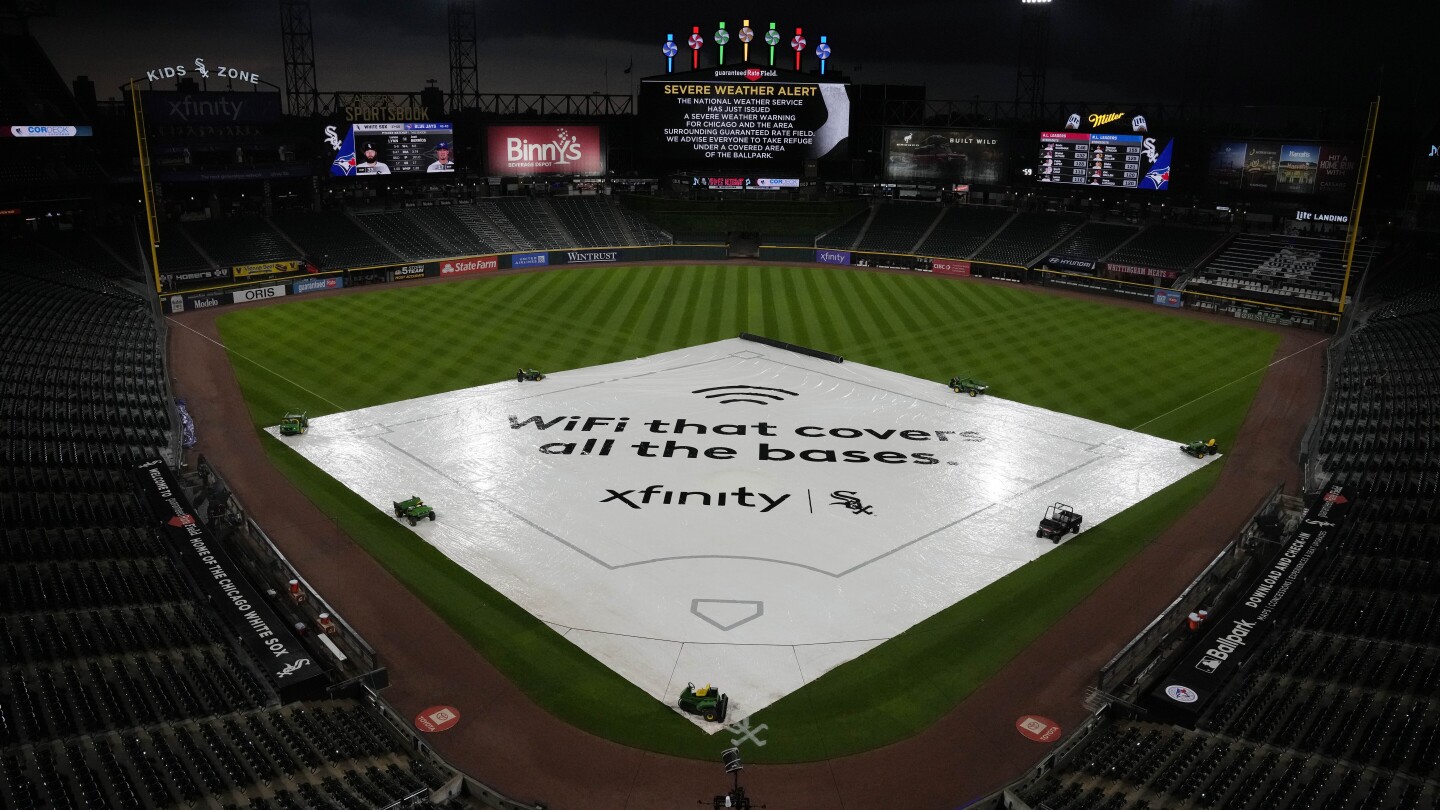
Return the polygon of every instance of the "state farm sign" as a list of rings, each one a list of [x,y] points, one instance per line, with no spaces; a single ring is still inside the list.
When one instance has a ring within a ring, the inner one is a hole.
[[[498,266],[498,256],[486,256],[473,258],[452,260],[441,263],[440,271],[441,277],[447,277],[496,270]]]

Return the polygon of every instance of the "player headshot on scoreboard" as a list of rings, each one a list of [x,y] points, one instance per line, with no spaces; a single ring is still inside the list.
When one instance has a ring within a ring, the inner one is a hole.
[[[443,141],[436,144],[436,160],[428,166],[427,172],[444,172],[453,171],[455,167],[451,159],[451,144]]]
[[[364,143],[363,148],[363,160],[355,164],[355,174],[368,174],[387,175],[391,173],[388,165],[378,160],[376,147],[374,143]]]

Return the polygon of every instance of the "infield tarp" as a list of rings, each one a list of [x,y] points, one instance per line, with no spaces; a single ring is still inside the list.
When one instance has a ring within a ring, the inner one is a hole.
[[[1073,504],[1089,528],[1214,460],[1190,458],[1173,442],[989,396],[956,396],[942,381],[918,379],[853,362],[833,363],[753,342],[732,339],[613,364],[551,373],[544,381],[499,383],[312,419],[308,434],[280,439],[385,513],[394,501],[419,494],[439,516],[415,527],[416,541],[429,543],[647,692],[671,705],[688,681],[716,683],[730,695],[733,720],[752,713],[1057,547],[1035,535],[1038,521],[1056,500]]]

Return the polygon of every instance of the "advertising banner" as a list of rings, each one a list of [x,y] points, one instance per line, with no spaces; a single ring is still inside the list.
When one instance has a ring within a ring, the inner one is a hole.
[[[434,266],[434,263],[416,263],[399,266],[394,269],[391,277],[393,281],[397,281],[422,278],[428,275],[438,275],[438,270],[434,272],[427,272],[430,268]]]
[[[1316,190],[1320,194],[1348,196],[1356,183],[1359,163],[1359,156],[1353,147],[1346,145],[1321,145]]]
[[[149,90],[141,93],[146,126],[214,124],[260,124],[279,122],[281,115],[281,94],[277,93],[214,91],[200,91],[194,92]]]
[[[1114,273],[1122,273],[1153,278],[1172,279],[1178,277],[1179,273],[1173,270],[1159,269],[1111,262],[1106,265],[1108,271]]]
[[[1359,161],[1357,147],[1347,144],[1326,144],[1311,142],[1219,141],[1212,146],[1207,182],[1213,191],[1242,190],[1304,195],[1348,196],[1355,185]]]
[[[1309,565],[1326,541],[1337,535],[1351,507],[1351,495],[1341,486],[1331,486],[1308,509],[1297,531],[1260,570],[1248,587],[1240,592],[1242,600],[1217,619],[1209,619],[1197,632],[1202,635],[1194,647],[1151,693],[1151,700],[1162,708],[1197,717],[1220,692],[1229,677],[1241,669],[1246,659],[1254,653],[1277,618],[1294,599],[1293,595],[1308,572]]]
[[[945,259],[934,259],[931,263],[931,269],[933,273],[963,277],[969,277],[973,274],[971,262]]]
[[[601,263],[611,263],[619,261],[621,255],[620,251],[610,250],[612,251],[568,251],[563,253],[564,262],[555,262],[560,254],[552,255],[551,263],[578,264]]]
[[[925,182],[999,184],[1005,182],[1008,162],[1008,139],[1004,130],[968,129],[943,129],[887,127],[884,132],[884,180],[894,183]]]
[[[1277,176],[1280,154],[1280,145],[1275,143],[1248,143],[1243,174],[1243,189],[1254,191],[1272,191],[1276,189]]]
[[[178,295],[174,295],[166,299],[167,310],[172,314],[178,314],[185,311],[185,305],[184,296]]]
[[[546,266],[549,264],[549,254],[546,252],[534,252],[530,253],[521,253],[513,254],[510,258],[510,264],[512,268]]]
[[[318,291],[339,289],[344,286],[344,277],[334,276],[336,277],[302,279],[293,283],[292,288],[293,294],[301,294]]]
[[[592,125],[567,124],[531,126],[497,125],[487,126],[487,170],[491,175],[522,176],[549,174],[584,175],[603,175],[607,169],[601,127]]]
[[[232,299],[234,303],[244,303],[254,301],[267,300],[273,298],[285,296],[287,292],[287,286],[283,284],[232,292]]]
[[[496,270],[498,266],[498,256],[485,256],[463,259],[458,259],[441,262],[439,273],[441,277],[447,277],[465,275]]]
[[[169,468],[160,459],[140,463],[135,469],[135,479],[159,526],[160,536],[205,595],[206,600],[246,647],[284,701],[294,700],[325,685],[324,671],[293,635],[289,627],[264,600],[261,591],[246,578],[227,552],[202,524]]]
[[[821,263],[841,265],[850,265],[852,262],[852,256],[851,252],[831,249],[817,249],[815,252],[815,261]]]
[[[1098,266],[1098,261],[1078,257],[1051,255],[1045,260],[1045,264],[1052,269],[1063,270],[1077,270],[1092,274]]]
[[[226,280],[230,279],[230,268],[209,268],[208,269],[182,272],[178,273],[170,273],[162,271],[162,279],[169,284],[183,284],[196,286],[203,282]]]
[[[1209,171],[1209,180],[1215,188],[1237,190],[1244,187],[1244,176],[1248,151],[1248,143],[1241,141],[1222,141],[1216,143],[1212,149]]]
[[[1277,166],[1276,190],[1283,193],[1308,194],[1315,192],[1320,154],[1320,146],[1313,144],[1307,145],[1282,145]]]
[[[300,270],[300,261],[279,261],[241,265],[237,265],[232,268],[234,278],[240,279],[257,276],[296,272]]]
[[[184,304],[186,309],[195,310],[217,307],[227,302],[228,294],[218,293],[192,294],[184,296]]]
[[[1181,308],[1183,305],[1183,295],[1180,291],[1156,288],[1154,295],[1154,302],[1158,305],[1174,308]]]

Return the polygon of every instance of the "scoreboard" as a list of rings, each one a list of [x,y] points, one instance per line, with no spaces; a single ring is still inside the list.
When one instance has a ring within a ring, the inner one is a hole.
[[[440,143],[451,144],[453,137],[453,129],[450,123],[358,123],[353,125],[358,151],[363,154],[364,148],[360,142],[371,143],[376,147],[377,158],[388,165],[392,173],[426,172],[429,166],[436,161],[436,148]]]
[[[1041,132],[1040,165],[1036,173],[1041,182],[1112,188],[1163,190],[1168,188],[1172,142],[1167,142],[1160,149],[1157,139],[1144,134],[1113,134],[1073,132]]]
[[[454,161],[453,124],[446,122],[427,123],[409,122],[352,124],[342,142],[338,137],[335,126],[326,127],[326,138],[334,138],[331,145],[336,149],[336,155],[330,173],[337,176],[355,176],[455,171],[457,167]]]
[[[640,102],[643,125],[658,169],[760,175],[799,174],[805,161],[846,156],[850,123],[849,85],[818,76],[768,67],[729,65],[720,67],[647,78],[641,81]]]

